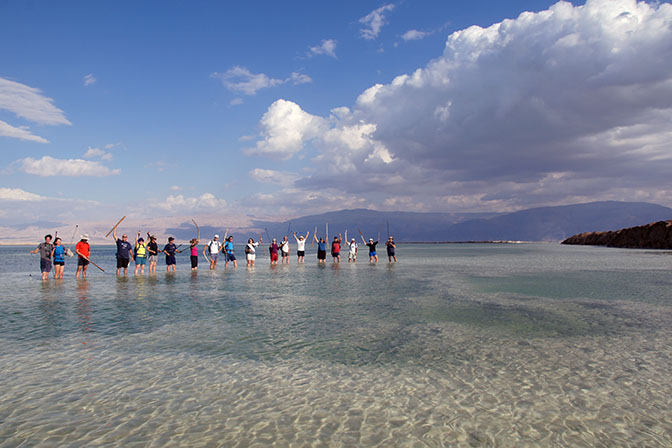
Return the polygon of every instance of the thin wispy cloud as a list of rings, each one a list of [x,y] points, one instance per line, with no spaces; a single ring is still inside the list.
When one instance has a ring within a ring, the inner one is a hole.
[[[387,23],[386,18],[386,14],[395,8],[395,4],[386,4],[374,10],[365,16],[359,19],[359,22],[364,25],[364,28],[360,29],[360,35],[365,39],[372,40],[377,38],[383,26]]]
[[[415,30],[410,30],[406,32],[401,36],[403,40],[408,41],[417,40],[421,40],[427,37],[433,33],[430,32]]]
[[[292,73],[288,78],[282,79],[272,78],[262,73],[254,74],[244,67],[236,66],[223,73],[216,72],[210,75],[214,78],[220,79],[223,85],[229,90],[236,93],[241,93],[249,96],[254,95],[260,90],[279,86],[288,83],[292,83],[295,85],[312,82],[312,80],[308,75],[297,73]]]
[[[86,159],[93,159],[97,158],[108,161],[113,159],[112,154],[101,149],[89,147],[83,156]]]
[[[337,41],[333,39],[329,39],[327,40],[323,40],[320,45],[314,46],[309,48],[308,56],[311,57],[311,56],[324,55],[336,58],[335,50],[337,45]]]
[[[20,140],[31,141],[42,143],[50,143],[47,139],[36,135],[31,132],[27,126],[15,127],[5,122],[0,120],[0,136],[5,137],[15,138]]]
[[[121,169],[111,169],[103,165],[101,162],[81,159],[58,159],[48,156],[44,156],[40,159],[34,159],[29,157],[15,161],[12,165],[16,167],[21,171],[33,175],[43,177],[59,176],[78,177],[86,176],[97,177],[102,177],[120,174]]]
[[[46,125],[70,125],[62,110],[53,105],[53,99],[44,96],[40,90],[26,85],[0,77],[0,110],[5,110],[14,114],[18,117],[36,123]],[[48,139],[32,134],[25,125],[13,125],[4,121],[0,121],[0,136],[42,143],[48,143]]]
[[[89,86],[96,83],[97,81],[93,74],[88,74],[83,77],[84,85],[85,86]]]

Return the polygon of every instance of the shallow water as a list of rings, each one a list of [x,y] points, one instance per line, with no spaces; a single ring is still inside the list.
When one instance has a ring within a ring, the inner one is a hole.
[[[311,252],[306,264],[272,267],[259,255],[256,268],[190,272],[188,256],[178,256],[178,273],[119,278],[90,269],[88,280],[74,280],[74,263],[69,258],[64,281],[39,281],[39,258],[27,254],[28,248],[0,248],[0,391],[0,447],[31,446],[505,446],[672,446],[672,253],[665,252],[561,246],[556,244],[472,245],[399,245],[399,263],[370,265],[365,256],[356,264],[318,266]],[[94,248],[92,256],[104,269],[114,272],[113,248]]]

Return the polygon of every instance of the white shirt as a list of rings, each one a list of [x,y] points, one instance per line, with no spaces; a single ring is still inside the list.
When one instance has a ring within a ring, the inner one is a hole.
[[[299,239],[297,242],[297,250],[300,251],[305,251],[305,245],[306,241],[305,240]]]
[[[284,240],[280,243],[282,252],[287,253],[289,253],[290,252],[289,241],[284,241]]]
[[[261,243],[257,242],[253,242],[255,243],[248,243],[247,245],[249,249],[249,254],[254,254],[256,253],[256,249],[255,248]]]
[[[211,240],[208,244],[208,246],[210,250],[211,253],[218,253],[222,245],[223,244],[219,241],[217,241]]]
[[[349,250],[352,254],[356,253],[358,247],[356,242],[351,242],[349,245]]]

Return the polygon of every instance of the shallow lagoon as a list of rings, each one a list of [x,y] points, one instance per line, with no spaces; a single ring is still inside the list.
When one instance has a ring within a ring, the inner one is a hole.
[[[37,256],[27,255],[28,248],[0,248],[0,284],[5,292],[0,302],[0,446],[488,446],[672,446],[672,256],[669,252],[559,246],[555,244],[469,244],[465,245],[399,245],[399,263],[370,265],[364,255],[357,264],[318,266],[311,252],[307,264],[272,267],[259,255],[256,268],[189,271],[188,255],[178,256],[178,274],[119,278],[92,270],[87,281],[75,280],[72,258],[63,281],[40,282]],[[94,248],[92,256],[104,268],[114,272],[113,248]]]

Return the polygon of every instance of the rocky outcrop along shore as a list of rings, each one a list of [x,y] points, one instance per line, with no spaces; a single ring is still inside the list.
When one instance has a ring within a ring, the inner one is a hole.
[[[672,220],[660,221],[640,226],[622,229],[617,231],[589,232],[578,234],[570,237],[563,241],[562,244],[581,245],[591,245],[612,247],[627,248],[664,249],[672,249]]]

